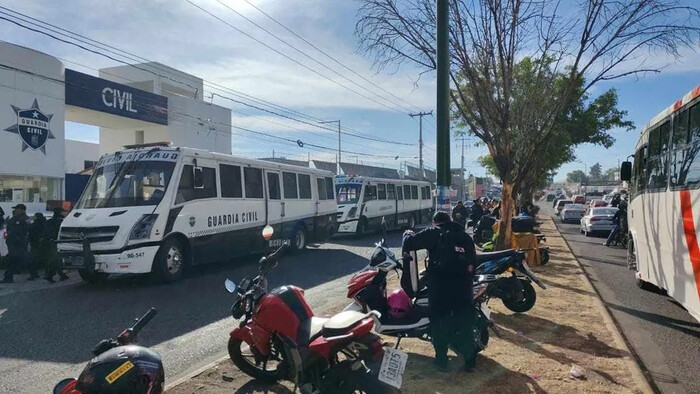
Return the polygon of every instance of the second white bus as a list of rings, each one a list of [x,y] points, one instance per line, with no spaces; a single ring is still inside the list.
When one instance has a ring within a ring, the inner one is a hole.
[[[375,231],[383,229],[406,228],[413,228],[418,224],[429,223],[434,206],[430,183],[421,181],[345,176],[336,176],[336,195],[338,207],[338,232],[362,234],[369,231]]]

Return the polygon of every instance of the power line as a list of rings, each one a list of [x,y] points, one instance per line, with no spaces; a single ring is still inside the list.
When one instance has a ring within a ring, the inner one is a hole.
[[[247,37],[298,65],[317,75],[358,95],[366,99],[390,109],[394,111],[402,112],[401,111],[391,107],[350,87],[331,78],[310,67],[287,55],[264,42],[247,33],[199,5],[190,0],[184,0],[190,4],[219,21],[225,24],[234,30]]]
[[[391,101],[353,80],[340,73],[326,64],[313,57],[262,26],[220,0],[215,0],[220,4],[231,11],[263,31],[294,50],[315,63],[328,70],[347,81],[357,86],[375,96],[389,103],[400,110],[411,110],[410,108],[406,108]],[[255,8],[266,16],[271,19],[302,40],[327,56],[350,71],[354,73],[375,87],[377,85],[373,82],[368,80],[347,67],[335,59],[304,39],[258,8],[253,6]],[[381,89],[390,94],[386,90]],[[394,97],[401,99],[395,96]]]
[[[57,37],[54,35],[22,24],[16,21],[0,16],[0,19],[5,20],[25,29],[39,33],[67,44],[72,45],[87,51],[110,59],[142,71],[164,78],[168,79],[177,83],[181,83],[194,89],[198,88],[181,81],[159,74],[155,72],[124,61],[102,52],[91,49],[79,44]],[[335,131],[326,127],[306,121],[297,119],[290,116],[281,114],[277,112],[265,109],[259,106],[243,102],[243,101],[225,97],[226,98],[234,102],[269,113],[312,126],[330,131]],[[413,144],[404,143],[382,139],[358,133],[351,133],[345,132],[344,134],[354,137],[382,143],[386,143],[407,146],[413,146]],[[83,38],[101,45],[129,55],[141,59],[136,61],[154,62],[147,59],[99,42],[65,29],[56,26],[55,28]],[[218,90],[233,90],[222,85],[207,81],[210,84],[220,87]],[[129,59],[129,57],[120,53],[116,53],[112,50],[107,51]],[[236,91],[236,94],[248,96],[260,101],[264,101],[245,94]],[[82,40],[78,41],[94,46],[99,47],[93,43],[89,43]],[[162,71],[168,71],[151,64],[152,67]],[[310,117],[300,112],[294,111],[307,117],[313,119],[319,118]],[[8,10],[14,13],[25,16],[25,15],[12,10]],[[25,17],[44,23],[46,23],[35,18]],[[6,13],[0,12],[0,14],[15,17]],[[44,29],[54,32],[56,32],[43,26]],[[0,9],[8,9],[0,6]],[[221,98],[225,96],[218,94]],[[45,25],[54,26],[48,23]],[[25,20],[23,22],[32,23]],[[268,102],[268,106],[273,104]],[[292,111],[288,109],[284,110]]]

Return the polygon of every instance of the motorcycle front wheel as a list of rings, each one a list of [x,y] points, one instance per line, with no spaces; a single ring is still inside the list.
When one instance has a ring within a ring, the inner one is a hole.
[[[267,357],[257,356],[246,342],[235,338],[229,338],[228,349],[229,355],[233,363],[244,373],[254,378],[267,382],[273,383],[284,378],[283,368],[282,367],[284,354],[283,349],[278,349],[278,345],[273,341],[271,345],[271,352]]]
[[[525,280],[520,280],[523,288],[523,296],[521,300],[517,302],[514,298],[506,299],[502,300],[505,306],[510,310],[517,313],[523,313],[528,311],[534,306],[536,299],[536,293],[534,288],[530,282]]]

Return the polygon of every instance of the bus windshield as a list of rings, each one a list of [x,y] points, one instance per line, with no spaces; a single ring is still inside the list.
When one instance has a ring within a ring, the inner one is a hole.
[[[175,166],[175,162],[159,161],[129,161],[119,163],[109,164],[96,168],[90,180],[77,205],[79,209],[92,208],[107,208],[131,206],[157,205],[163,198]]]
[[[338,204],[355,204],[359,201],[361,194],[360,195],[362,184],[337,184],[336,187],[336,195]]]

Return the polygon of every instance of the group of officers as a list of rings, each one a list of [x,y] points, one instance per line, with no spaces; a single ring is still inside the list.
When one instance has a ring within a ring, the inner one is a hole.
[[[6,258],[6,267],[3,279],[0,283],[14,283],[14,275],[26,270],[30,273],[29,280],[39,279],[38,269],[45,268],[45,279],[51,283],[55,282],[54,277],[58,274],[61,280],[67,280],[68,276],[61,267],[61,262],[58,252],[56,243],[63,218],[63,209],[59,207],[53,210],[53,216],[47,220],[42,213],[36,213],[31,220],[26,212],[26,207],[23,203],[12,207],[12,215],[5,220],[5,214],[0,207],[0,229],[6,221],[6,241],[8,252]]]

